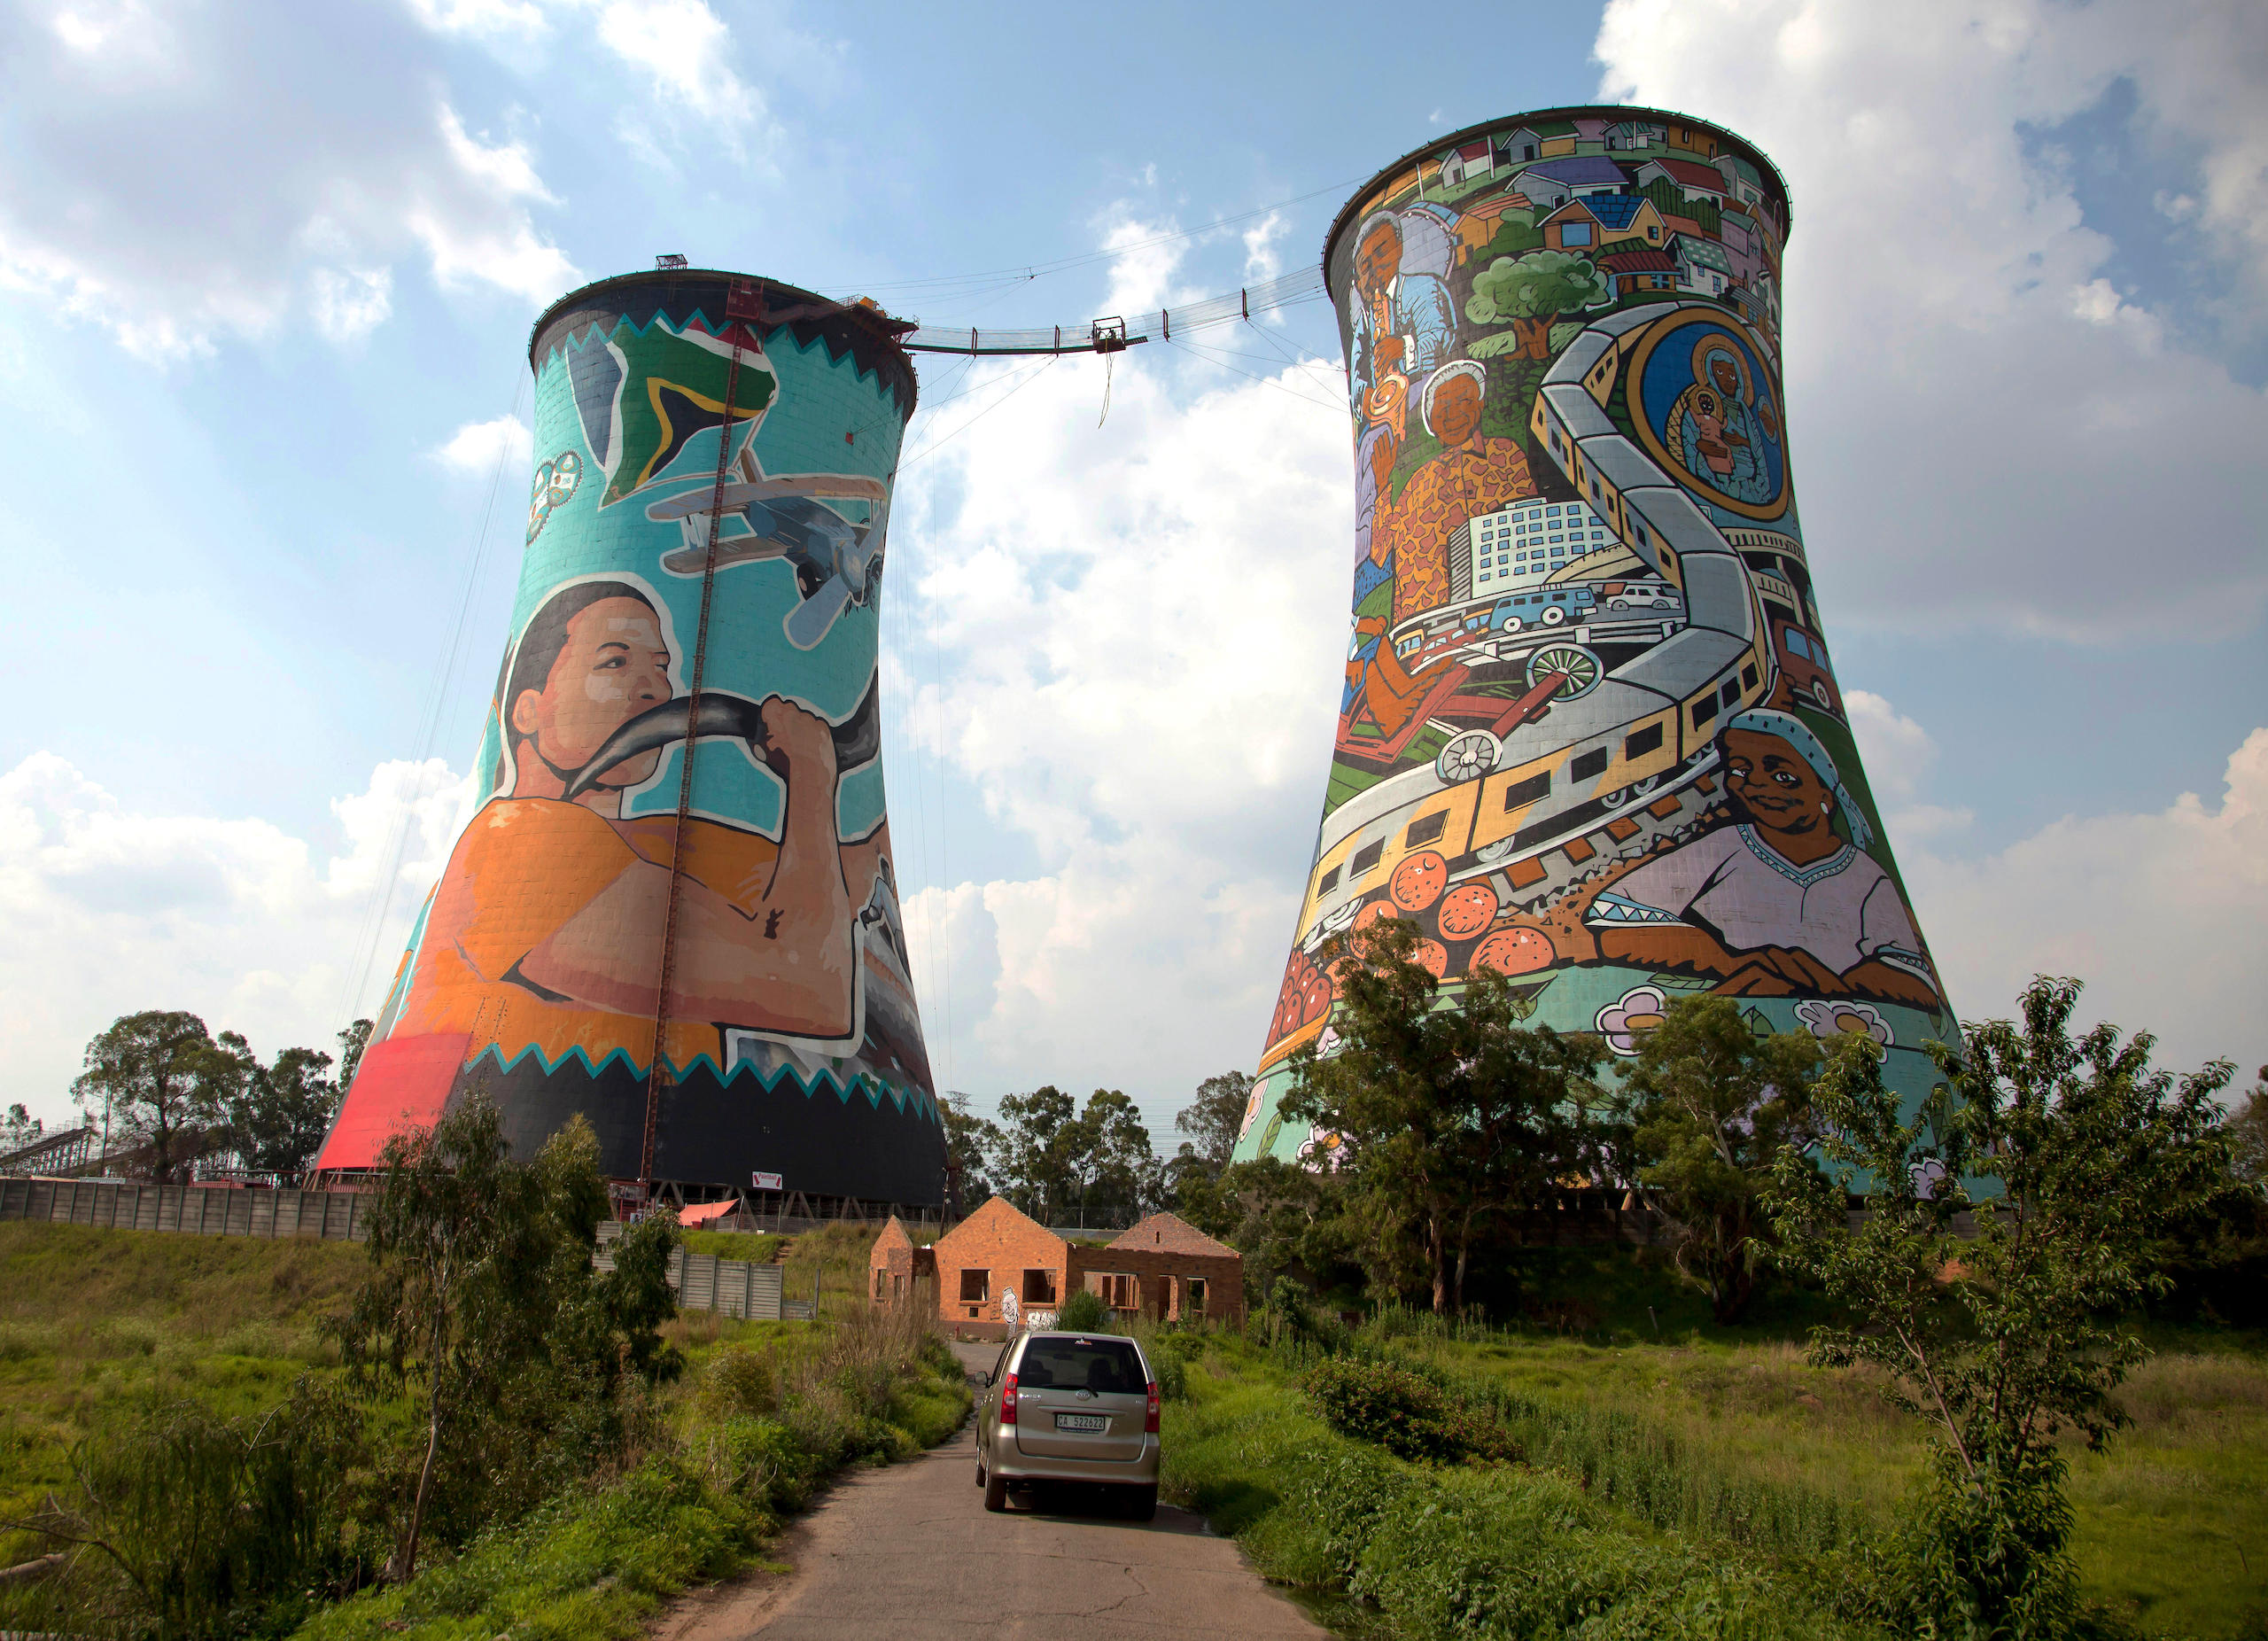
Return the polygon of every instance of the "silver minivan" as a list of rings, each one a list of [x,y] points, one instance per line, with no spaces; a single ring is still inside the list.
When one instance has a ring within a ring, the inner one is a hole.
[[[977,1482],[984,1488],[987,1510],[1005,1510],[1009,1488],[1038,1482],[1101,1484],[1113,1488],[1128,1515],[1145,1521],[1155,1516],[1159,1472],[1160,1388],[1136,1341],[1125,1336],[1036,1331],[1010,1339],[984,1382],[986,1393],[980,1402]]]

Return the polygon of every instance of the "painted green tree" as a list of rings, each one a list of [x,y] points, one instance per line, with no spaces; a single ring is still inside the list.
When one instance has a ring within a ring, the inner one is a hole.
[[[1611,295],[1606,276],[1585,257],[1564,252],[1540,250],[1515,259],[1498,259],[1474,276],[1472,293],[1466,304],[1466,318],[1482,325],[1510,324],[1511,330],[1472,343],[1467,352],[1479,358],[1508,355],[1524,361],[1545,362],[1550,356],[1550,332],[1559,315],[1599,305]]]

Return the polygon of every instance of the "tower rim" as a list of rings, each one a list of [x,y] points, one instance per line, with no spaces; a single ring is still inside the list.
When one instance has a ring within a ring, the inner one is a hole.
[[[1322,242],[1321,262],[1327,284],[1333,250],[1340,236],[1361,214],[1362,204],[1383,181],[1428,155],[1456,147],[1474,137],[1524,121],[1605,116],[1615,118],[1655,117],[1706,130],[1727,141],[1759,167],[1775,189],[1783,214],[1783,234],[1792,233],[1792,197],[1783,173],[1759,144],[1720,123],[1679,111],[1644,105],[1585,103],[1511,112],[1467,125],[1413,147],[1378,170],[1355,188],[1334,217]]]

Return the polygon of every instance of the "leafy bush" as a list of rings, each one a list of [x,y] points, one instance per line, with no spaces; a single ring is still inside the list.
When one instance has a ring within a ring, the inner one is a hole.
[[[74,1624],[172,1637],[214,1637],[242,1629],[247,1619],[281,1606],[287,1625],[319,1589],[336,1585],[346,1570],[352,1509],[346,1490],[362,1450],[361,1425],[341,1397],[303,1380],[286,1403],[258,1419],[228,1419],[195,1401],[152,1399],[100,1427],[73,1450],[72,1462],[79,1485],[67,1505],[50,1494],[48,1506],[30,1526],[58,1544],[81,1550],[58,1583],[10,1606],[9,1618],[44,1617]]]
[[[772,1365],[761,1354],[742,1347],[726,1347],[714,1355],[703,1376],[700,1395],[703,1408],[720,1417],[767,1414],[777,1406],[778,1388]]]
[[[1304,1376],[1301,1388],[1328,1423],[1343,1435],[1379,1443],[1401,1458],[1450,1463],[1505,1461],[1519,1458],[1518,1447],[1492,1417],[1472,1411],[1451,1398],[1438,1383],[1411,1370],[1383,1362],[1334,1356],[1319,1363]]]
[[[1066,1295],[1058,1310],[1056,1326],[1060,1329],[1072,1332],[1093,1332],[1102,1330],[1108,1319],[1108,1312],[1099,1295],[1083,1287]]]

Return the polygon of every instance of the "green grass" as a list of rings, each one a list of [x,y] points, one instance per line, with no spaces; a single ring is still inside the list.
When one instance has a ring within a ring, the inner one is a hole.
[[[766,1264],[776,1262],[784,1236],[768,1233],[740,1233],[695,1229],[681,1232],[683,1244],[689,1252],[729,1259]]]
[[[1636,1486],[1658,1489],[1640,1507],[1661,1523],[1798,1545],[1895,1521],[1923,1466],[1928,1433],[1884,1399],[1870,1374],[1809,1367],[1799,1345],[1785,1340],[1710,1339],[1696,1332],[1681,1343],[1599,1345],[1508,1334],[1490,1342],[1401,1338],[1393,1346],[1535,1416],[1509,1419],[1542,1458],[1592,1476],[1621,1464]],[[2167,1335],[2117,1396],[2134,1422],[2100,1455],[2070,1450],[2075,1553],[2085,1595],[2132,1617],[2147,1633],[2230,1637],[2268,1610],[2268,1554],[2253,1552],[2268,1536],[2268,1357],[2196,1335]]]
[[[231,1416],[272,1406],[303,1373],[329,1372],[337,1356],[317,1330],[320,1318],[340,1308],[363,1271],[366,1255],[359,1245],[104,1230],[82,1226],[0,1222],[0,1515],[15,1515],[26,1501],[68,1480],[68,1450],[107,1407],[152,1391],[192,1396]]]
[[[1588,1637],[1830,1637],[1854,1633],[1813,1603],[1814,1570],[1794,1559],[1761,1556],[1715,1541],[1663,1532],[1565,1472],[1538,1466],[1432,1466],[1408,1464],[1332,1431],[1313,1412],[1285,1371],[1252,1347],[1218,1340],[1189,1371],[1186,1402],[1169,1405],[1164,1429],[1166,1491],[1237,1536],[1263,1574],[1322,1602],[1335,1629],[1419,1641],[1464,1636],[1580,1635]]]
[[[637,1634],[671,1593],[748,1563],[782,1520],[843,1466],[904,1459],[953,1434],[971,1405],[961,1369],[928,1318],[863,1303],[868,1235],[849,1226],[799,1236],[787,1264],[790,1296],[820,1277],[826,1322],[749,1323],[703,1312],[683,1313],[663,1330],[687,1357],[685,1375],[654,1396],[638,1422],[642,1432],[615,1470],[452,1554],[438,1552],[408,1585],[363,1593],[316,1614],[299,1630],[312,1641],[481,1640],[509,1632],[518,1641],[621,1641]],[[368,1256],[359,1245],[214,1238],[12,1223],[0,1225],[0,1514],[12,1514],[69,1483],[68,1450],[109,1407],[152,1390],[187,1395],[233,1416],[272,1408],[302,1374],[335,1373],[337,1357],[319,1331],[362,1278]],[[0,1534],[0,1562],[24,1559],[41,1547],[24,1534]]]

